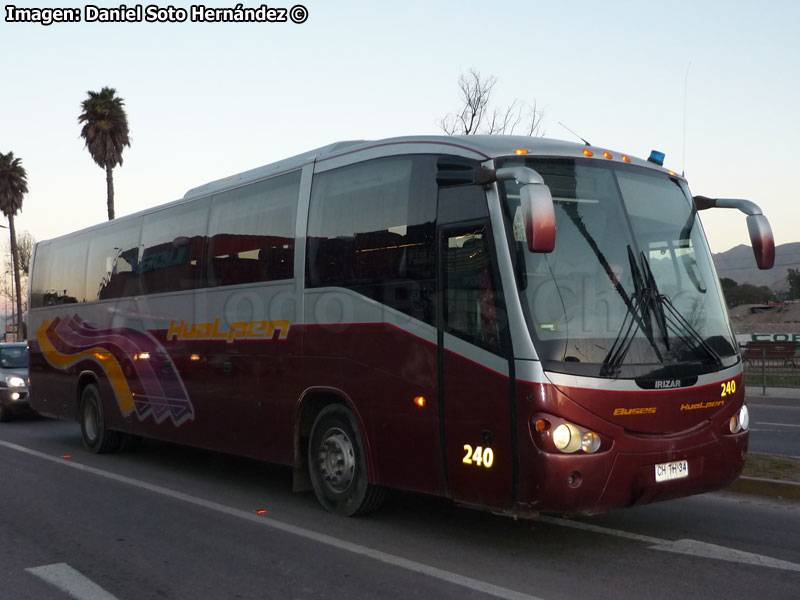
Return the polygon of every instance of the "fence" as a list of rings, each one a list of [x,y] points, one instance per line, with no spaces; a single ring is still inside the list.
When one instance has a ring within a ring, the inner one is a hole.
[[[742,353],[744,364],[744,384],[753,387],[761,387],[763,392],[766,387],[795,387],[800,388],[800,358],[797,354],[795,345],[770,342],[748,342]]]

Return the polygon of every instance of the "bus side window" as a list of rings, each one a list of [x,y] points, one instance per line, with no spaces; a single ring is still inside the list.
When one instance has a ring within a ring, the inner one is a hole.
[[[46,272],[41,265],[35,274],[31,296],[32,307],[50,306],[86,302],[85,289],[86,259],[89,242],[89,235],[82,234],[52,241],[40,247],[39,264],[47,267]]]
[[[296,210],[300,183],[300,170],[247,185],[220,193],[212,197],[208,238],[206,286],[212,287],[291,279],[294,275],[294,245]]]
[[[344,287],[422,321],[433,324],[435,316],[435,209],[436,205],[435,160],[434,156],[399,156],[373,160],[315,174],[309,213],[307,244],[306,283],[308,287]]]
[[[509,348],[506,315],[497,273],[493,263],[491,238],[488,226],[484,223],[446,229],[442,238],[444,281],[444,311],[445,330],[478,345],[502,354]]]
[[[139,243],[142,218],[117,221],[93,235],[90,241],[87,262],[86,297],[89,301],[110,299],[137,295],[139,291],[138,284]]]
[[[138,268],[141,293],[148,294],[176,291],[188,291],[200,286],[204,245],[209,203],[206,198],[187,204],[183,204],[148,214],[144,219],[141,237],[141,256]]]

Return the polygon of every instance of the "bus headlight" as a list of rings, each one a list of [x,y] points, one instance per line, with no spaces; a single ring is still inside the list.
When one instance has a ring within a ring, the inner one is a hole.
[[[552,438],[553,443],[558,450],[565,453],[573,453],[580,450],[586,453],[594,453],[598,451],[601,445],[601,440],[599,435],[594,432],[582,429],[571,423],[565,422],[557,426],[553,431]]]
[[[742,430],[747,430],[749,427],[749,411],[746,405],[743,405],[739,412],[739,417],[740,425]]]
[[[601,442],[599,435],[591,431],[586,431],[583,435],[581,441],[581,447],[584,452],[589,453],[594,453],[600,448]]]
[[[566,453],[572,453],[578,450],[581,445],[581,434],[577,427],[569,423],[562,423],[556,427],[553,433],[553,442],[557,449]]]
[[[746,431],[749,427],[749,411],[746,405],[743,405],[740,409],[737,414],[731,417],[729,422],[729,426],[731,433],[737,433],[741,431]]]

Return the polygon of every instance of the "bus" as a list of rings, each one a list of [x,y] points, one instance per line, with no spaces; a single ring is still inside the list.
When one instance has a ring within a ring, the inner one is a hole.
[[[191,189],[179,200],[37,244],[32,267],[29,322],[31,404],[40,414],[78,422],[85,447],[95,453],[116,452],[145,437],[263,460],[292,468],[294,490],[313,490],[324,508],[349,516],[377,509],[388,488],[437,495],[465,505],[521,516],[543,512],[590,514],[724,488],[740,475],[749,443],[741,360],[698,211],[734,207],[745,213],[755,258],[761,268],[772,266],[775,245],[765,215],[749,200],[692,197],[684,177],[664,168],[658,152],[645,160],[608,149],[541,138],[504,136],[424,136],[338,143]]]

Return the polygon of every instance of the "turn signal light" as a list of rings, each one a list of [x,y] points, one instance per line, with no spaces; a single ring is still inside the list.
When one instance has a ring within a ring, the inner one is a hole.
[[[422,396],[418,396],[414,398],[414,404],[419,407],[424,407],[426,404],[426,398]]]

